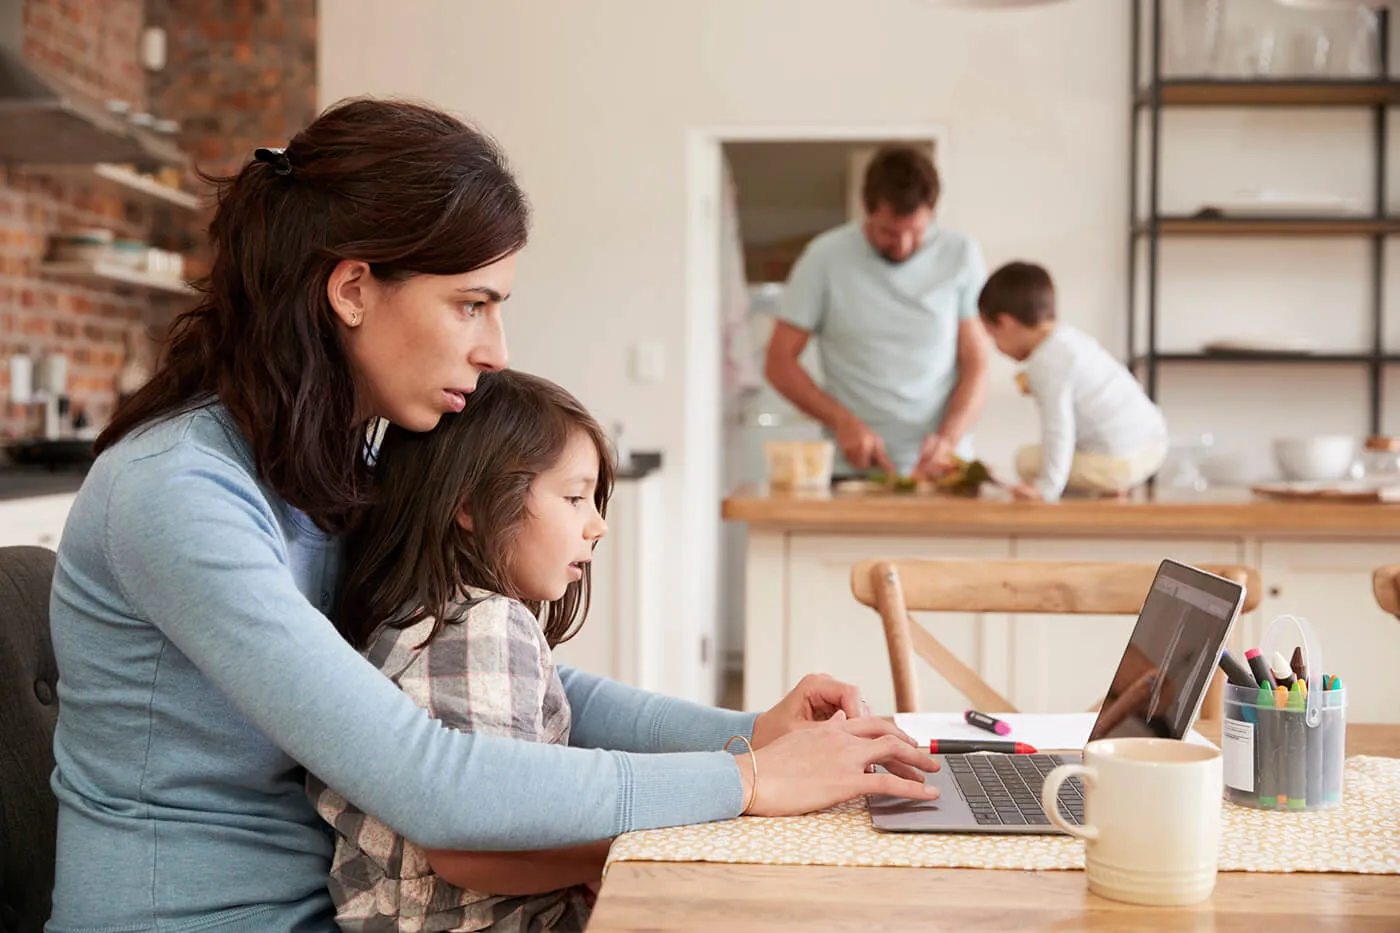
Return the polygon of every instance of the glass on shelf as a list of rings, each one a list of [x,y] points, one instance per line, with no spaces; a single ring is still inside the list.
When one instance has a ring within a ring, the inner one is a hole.
[[[1216,446],[1213,434],[1206,433],[1197,436],[1175,437],[1170,440],[1166,459],[1157,479],[1159,487],[1175,491],[1205,492],[1210,484],[1201,470],[1202,464]]]
[[[1362,3],[1352,8],[1314,9],[1289,6],[1273,0],[1228,0],[1198,0],[1167,0],[1163,7],[1162,29],[1163,73],[1171,77],[1209,77],[1241,80],[1332,79],[1360,80],[1383,77],[1380,73],[1379,13]]]

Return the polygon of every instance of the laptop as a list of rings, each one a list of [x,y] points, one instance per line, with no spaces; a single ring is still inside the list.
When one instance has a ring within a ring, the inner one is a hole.
[[[1120,662],[1107,687],[1104,702],[1089,739],[1136,736],[1181,739],[1189,733],[1246,594],[1242,585],[1182,563],[1166,560],[1159,566]],[[925,778],[942,792],[934,802],[872,794],[868,800],[874,827],[881,831],[1036,834],[1058,834],[1041,807],[1041,789],[1046,775],[1058,765],[1082,760],[1080,753],[1019,755],[983,754],[934,756],[943,767]],[[1063,783],[1058,797],[1062,813],[1071,824],[1083,822],[1083,790],[1077,777]]]

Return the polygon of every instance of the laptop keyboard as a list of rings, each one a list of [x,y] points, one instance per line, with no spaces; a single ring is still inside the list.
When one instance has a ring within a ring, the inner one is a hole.
[[[1046,774],[1064,762],[1060,756],[1048,754],[1017,755],[999,754],[944,755],[944,760],[979,825],[1050,825],[1040,802],[1041,790]],[[1058,794],[1060,811],[1071,824],[1082,825],[1084,802],[1079,778],[1071,778],[1062,784]]]

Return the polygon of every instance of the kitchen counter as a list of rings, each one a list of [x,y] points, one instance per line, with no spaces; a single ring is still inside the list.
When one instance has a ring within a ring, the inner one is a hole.
[[[65,467],[54,469],[38,466],[0,465],[0,501],[77,493],[87,473],[86,467]]]
[[[1278,500],[1259,497],[1242,488],[1222,488],[1203,493],[1140,492],[1129,499],[1068,499],[1056,504],[1014,502],[1004,495],[970,499],[939,495],[772,490],[751,485],[738,488],[722,504],[722,517],[754,526],[797,529],[883,529],[902,532],[1002,534],[1039,532],[1108,534],[1177,533],[1232,534],[1253,531],[1287,534],[1400,535],[1400,504],[1388,504]]]
[[[851,596],[850,572],[856,563],[874,557],[972,560],[1123,561],[1156,565],[1166,557],[1190,563],[1242,564],[1256,570],[1262,582],[1260,607],[1239,619],[1231,646],[1241,651],[1258,644],[1267,625],[1282,615],[1305,617],[1318,635],[1327,667],[1350,685],[1349,719],[1400,723],[1389,660],[1400,656],[1400,624],[1375,604],[1370,577],[1378,566],[1400,562],[1400,505],[1265,499],[1242,489],[1222,488],[1199,494],[1141,492],[1127,500],[1071,499],[1055,504],[1013,502],[1004,494],[976,499],[879,492],[793,492],[743,486],[723,501],[722,515],[744,526],[744,707],[768,709],[806,672],[820,671],[858,685],[877,714],[894,710],[890,668],[879,616]],[[1095,702],[1131,628],[1132,618],[956,613],[928,616],[935,636],[1024,712],[1080,711]],[[967,699],[925,667],[918,683],[920,709],[964,709]]]

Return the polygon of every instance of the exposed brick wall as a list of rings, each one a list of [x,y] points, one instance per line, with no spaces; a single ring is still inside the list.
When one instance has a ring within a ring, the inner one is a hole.
[[[95,102],[116,97],[182,123],[180,144],[203,170],[221,174],[239,166],[257,145],[277,145],[315,116],[315,0],[26,0],[24,48],[27,60]],[[87,287],[41,277],[37,265],[47,254],[49,237],[75,227],[99,226],[167,248],[196,253],[207,217],[163,211],[70,179],[59,181],[19,168],[0,172],[0,438],[32,434],[42,422],[39,409],[10,404],[8,360],[11,354],[61,352],[69,356],[69,386],[73,408],[85,410],[96,425],[103,424],[115,404],[115,378],[124,360],[127,332],[142,325],[153,338],[162,336],[172,314],[190,302],[119,287]],[[147,23],[167,28],[168,64],[163,72],[145,73],[137,58],[141,31]]]
[[[166,71],[151,75],[149,89],[153,108],[183,122],[183,141],[201,169],[212,174],[228,174],[240,167],[258,146],[281,146],[316,115],[316,0],[148,0],[149,23],[167,28],[170,64]]]

